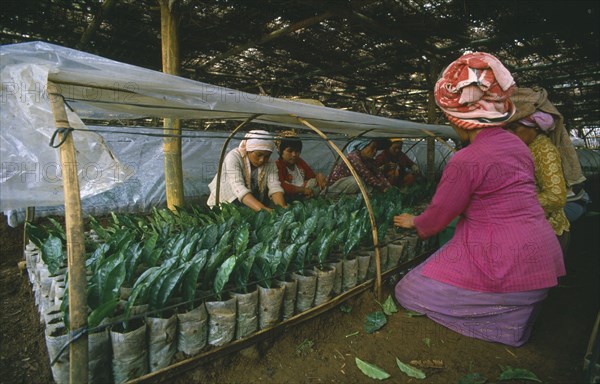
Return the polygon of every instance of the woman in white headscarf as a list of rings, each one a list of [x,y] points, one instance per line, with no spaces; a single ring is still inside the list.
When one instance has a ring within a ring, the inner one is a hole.
[[[274,162],[270,161],[270,157],[275,148],[272,135],[268,131],[254,130],[246,134],[239,147],[232,150],[227,154],[224,160],[220,184],[220,202],[235,203],[242,203],[255,211],[266,210],[270,211],[270,199],[278,206],[285,207],[284,191],[280,184],[277,168]],[[217,174],[209,185],[210,193],[207,203],[212,208],[216,203]]]

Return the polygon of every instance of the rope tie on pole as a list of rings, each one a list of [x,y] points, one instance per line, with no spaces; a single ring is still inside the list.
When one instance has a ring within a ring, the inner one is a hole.
[[[51,138],[50,141],[49,145],[54,148],[59,148],[66,140],[69,134],[73,131],[74,131],[74,128],[68,127],[66,128],[60,128],[56,129]],[[61,140],[58,144],[54,144],[54,142],[58,134],[62,134],[62,138]]]
[[[49,145],[53,148],[59,148],[66,140],[68,136],[75,129],[69,126],[69,122],[65,120],[56,120],[54,124],[62,126],[56,129],[51,138]],[[68,104],[65,98],[62,94],[58,93],[48,93],[51,95],[60,97],[65,105],[68,107],[71,112],[74,112],[73,108]],[[54,144],[55,141],[58,134],[62,134],[62,139],[58,144]]]

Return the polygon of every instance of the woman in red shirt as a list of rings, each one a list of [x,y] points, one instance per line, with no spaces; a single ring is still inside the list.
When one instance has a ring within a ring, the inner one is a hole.
[[[321,190],[325,187],[326,180],[323,174],[314,172],[310,167],[300,156],[302,149],[302,141],[296,137],[286,137],[280,140],[279,147],[279,153],[280,157],[276,162],[280,182],[285,192],[286,199],[291,200],[301,198],[308,198],[319,194]]]

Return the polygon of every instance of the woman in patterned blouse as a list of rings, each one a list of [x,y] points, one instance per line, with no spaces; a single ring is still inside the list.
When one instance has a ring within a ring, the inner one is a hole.
[[[552,143],[546,133],[554,129],[555,123],[552,115],[541,111],[537,111],[529,116],[509,125],[508,128],[523,140],[528,146],[533,156],[535,168],[535,176],[537,196],[548,220],[557,236],[564,255],[568,246],[570,224],[564,212],[567,198],[566,183],[563,174],[560,154],[557,148]]]
[[[371,139],[362,138],[354,141],[348,146],[348,153],[347,158],[361,179],[368,192],[376,191],[383,192],[392,186],[378,168],[374,158],[378,149],[379,141]],[[327,192],[333,194],[354,194],[359,192],[359,189],[354,178],[345,163],[339,162],[329,176],[327,181],[328,185]]]

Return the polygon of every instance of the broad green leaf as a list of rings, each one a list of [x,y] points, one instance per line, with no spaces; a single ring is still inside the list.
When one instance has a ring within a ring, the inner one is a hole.
[[[214,291],[216,295],[219,300],[221,299],[221,294],[224,287],[227,283],[237,261],[237,259],[234,255],[225,260],[224,262],[220,267],[215,277],[214,286]]]
[[[271,226],[263,226],[256,231],[256,236],[258,241],[260,242],[267,243],[271,243],[273,237],[275,233],[274,228]]]
[[[110,300],[114,298],[119,298],[120,288],[125,280],[126,270],[124,255],[120,255],[115,263],[113,268],[109,272],[106,277],[101,286],[101,305]]]
[[[407,317],[415,317],[426,316],[424,315],[426,314],[413,311],[407,310],[405,313]]]
[[[168,300],[173,294],[177,286],[180,281],[182,276],[185,271],[185,267],[182,266],[174,270],[169,273],[160,286],[159,293],[156,301],[153,307],[154,309],[161,310],[164,308]]]
[[[182,233],[177,236],[174,246],[170,249],[167,251],[174,257],[180,257],[181,255],[182,250],[186,240],[186,235]]]
[[[48,231],[55,236],[59,237],[62,241],[66,242],[66,236],[65,231],[61,224],[55,219],[51,217],[48,217],[48,219],[52,225],[53,228],[49,229]]]
[[[122,229],[109,239],[110,246],[114,253],[121,253],[125,252],[131,241],[133,241],[135,234],[128,229]]]
[[[524,380],[528,380],[532,381],[541,382],[541,380],[532,372],[526,369],[522,368],[513,368],[510,366],[501,366],[502,372],[498,378],[498,380],[502,381],[507,380],[518,380],[516,379]]]
[[[218,246],[214,250],[207,264],[206,272],[204,276],[203,287],[204,290],[208,290],[210,287],[209,285],[213,283],[213,280],[217,270],[224,261],[228,256],[231,246],[230,244],[223,249],[218,250]]]
[[[303,225],[302,224],[301,238],[305,241],[301,241],[303,242],[306,241],[315,230],[317,225],[317,220],[318,220],[317,216],[312,216],[308,218],[307,218]]]
[[[183,295],[183,300],[186,302],[190,302],[194,300],[196,291],[196,287],[198,282],[198,277],[200,272],[207,262],[207,258],[208,250],[204,249],[196,253],[196,255],[190,261],[190,266],[187,270],[183,279],[182,285]]]
[[[157,248],[153,250],[148,258],[147,263],[148,266],[152,267],[156,266],[158,262],[164,251],[165,250],[161,248]]]
[[[49,272],[52,275],[56,274],[63,265],[65,261],[65,255],[63,252],[63,248],[61,239],[51,234],[42,245],[41,252],[43,261],[47,264]]]
[[[100,238],[106,241],[109,237],[110,235],[108,231],[93,217],[90,216],[89,221],[89,225]]]
[[[112,291],[113,287],[110,284],[114,284],[114,280],[115,276],[112,277],[113,283],[108,282],[111,273],[118,265],[123,263],[124,258],[122,254],[120,255],[112,255],[104,259],[97,269],[95,274],[90,278],[90,283],[97,283],[98,300],[102,302],[105,301],[103,298],[107,297],[106,294]]]
[[[254,222],[254,228],[262,228],[267,215],[269,214],[266,211],[262,210],[257,213],[256,214]]]
[[[297,238],[299,237],[301,231],[301,227],[299,222],[294,222],[288,226],[288,230],[290,231],[289,236],[289,240],[291,243],[295,243]]]
[[[307,257],[309,244],[307,243],[302,243],[298,248],[296,256],[292,261],[292,266],[291,264],[292,271],[302,271],[305,267],[305,262]]]
[[[336,231],[334,230],[324,237],[318,250],[317,256],[317,260],[320,266],[324,264],[327,257],[329,256],[334,237],[335,238],[336,235]]]
[[[205,227],[204,228],[200,249],[211,249],[217,244],[218,238],[218,228],[216,224],[212,224]]]
[[[86,261],[85,265],[87,269],[92,269],[90,270],[95,271],[104,258],[104,257],[106,253],[109,249],[109,245],[105,243],[99,245],[99,246]]]
[[[296,252],[298,248],[299,244],[289,244],[284,250],[279,264],[277,268],[277,275],[281,276],[282,280],[285,280],[285,276],[288,271],[288,268],[294,256],[296,256]]]
[[[124,328],[127,329],[132,307],[136,304],[138,296],[143,295],[148,290],[148,285],[143,283],[135,286],[130,295],[128,299],[125,307],[124,316]]]
[[[137,267],[137,266],[142,254],[142,246],[140,242],[136,243],[132,243],[127,249],[125,255],[126,276],[125,276],[127,283],[130,284]]]
[[[99,325],[101,321],[112,314],[117,306],[119,302],[118,298],[114,298],[104,303],[99,307],[95,309],[88,315],[87,324],[89,328],[93,328]]]
[[[376,311],[368,314],[364,325],[365,331],[370,334],[375,332],[382,328],[387,322],[387,319],[384,313],[380,311]]]
[[[181,252],[181,256],[183,261],[188,261],[193,254],[194,256],[194,252],[199,241],[202,235],[202,233],[198,232],[194,232],[191,237],[187,243],[183,248]]]
[[[382,369],[375,365],[364,361],[355,356],[355,362],[360,371],[367,376],[373,379],[383,380],[388,378],[392,376],[386,372]]]
[[[479,373],[471,373],[464,376],[459,379],[458,384],[485,384],[488,380],[488,379]]]
[[[396,304],[394,300],[390,294],[385,301],[382,306],[384,313],[388,316],[392,315],[394,313],[398,312],[398,309]]]
[[[248,244],[249,238],[249,234],[248,223],[238,228],[235,236],[233,240],[233,248],[236,255],[241,256],[246,249]]]
[[[360,234],[360,225],[358,215],[359,211],[353,211],[350,216],[350,222],[349,226],[347,230],[347,240],[343,248],[343,254],[347,255],[358,245],[361,239]]]
[[[170,267],[163,266],[159,270],[158,276],[155,276],[153,283],[148,282],[148,304],[151,309],[156,309],[160,308],[158,303],[159,301],[159,297],[161,288],[166,279],[170,276],[171,271]]]
[[[41,249],[44,242],[47,238],[48,234],[46,230],[33,224],[29,222],[25,222],[25,227],[27,231],[27,235],[32,242],[40,249]]]
[[[421,379],[425,379],[426,377],[425,373],[419,369],[412,366],[404,363],[397,358],[396,359],[396,363],[400,370],[409,376],[414,378]]]
[[[230,241],[232,237],[232,230],[230,226],[228,231],[222,233],[221,238],[220,238],[216,247],[217,250],[223,249],[226,247],[230,246]],[[223,223],[226,224],[228,223]]]
[[[255,279],[260,285],[270,289],[271,278],[270,275],[270,269],[267,262],[262,258],[257,258],[254,263],[252,269]]]

